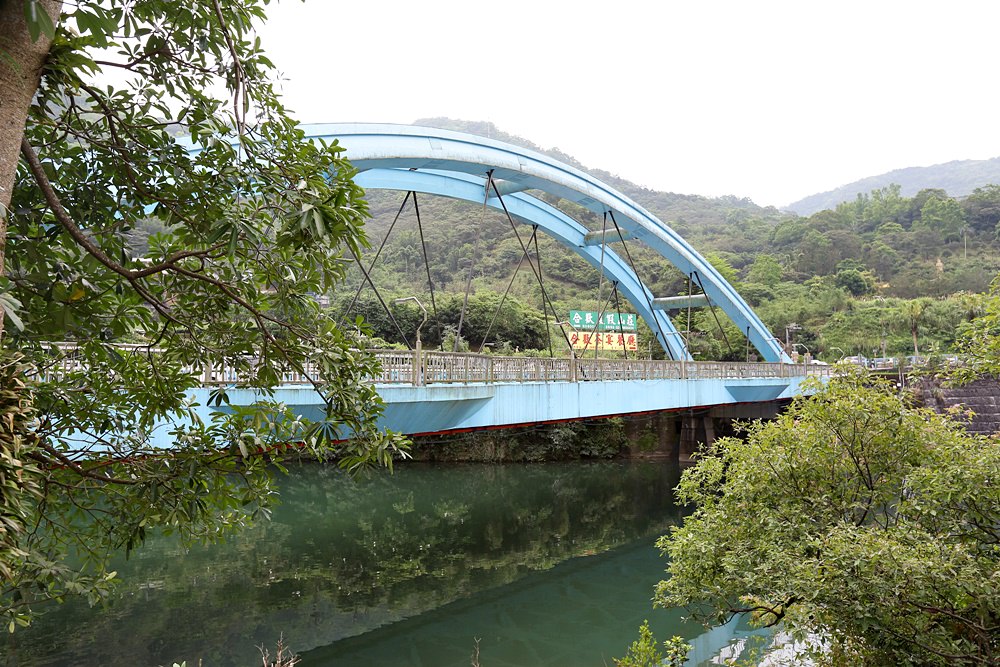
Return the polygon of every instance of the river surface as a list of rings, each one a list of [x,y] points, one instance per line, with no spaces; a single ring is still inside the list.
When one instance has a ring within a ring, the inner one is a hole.
[[[3,638],[5,665],[169,665],[186,659],[188,666],[220,667],[261,664],[259,645],[273,650],[278,638],[302,657],[301,667],[379,666],[468,667],[475,652],[482,667],[603,667],[624,654],[646,618],[660,640],[678,634],[695,640],[699,662],[732,639],[735,628],[704,634],[700,627],[683,624],[677,610],[653,609],[649,598],[666,565],[652,543],[682,516],[671,495],[680,475],[676,464],[661,462],[604,462],[518,465],[407,465],[355,481],[334,468],[315,464],[297,466],[279,482],[283,501],[270,520],[222,544],[186,548],[173,538],[156,537],[115,567],[124,583],[105,605],[92,609],[78,599],[54,608],[28,629]]]

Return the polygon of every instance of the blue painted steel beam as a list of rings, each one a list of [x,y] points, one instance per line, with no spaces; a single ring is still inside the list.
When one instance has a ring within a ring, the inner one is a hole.
[[[539,153],[505,143],[461,133],[415,126],[360,124],[332,124],[304,126],[307,138],[337,140],[347,149],[346,155],[359,170],[380,169],[400,169],[415,174],[424,169],[483,177],[490,171],[495,179],[512,183],[511,188],[537,189],[575,203],[599,215],[611,213],[620,227],[655,250],[685,274],[697,276],[709,299],[723,310],[767,361],[790,361],[777,340],[732,286],[696,251],[677,233],[638,204],[616,190],[583,172]]]
[[[461,173],[451,173],[434,170],[416,172],[398,169],[371,169],[356,175],[355,182],[365,188],[401,190],[431,194],[478,203],[483,203],[486,179]],[[585,245],[586,228],[559,210],[526,193],[511,193],[503,196],[503,202],[514,219],[530,224],[537,224],[539,228],[575,252],[595,268],[600,269],[602,263],[600,247]],[[674,359],[690,359],[682,338],[665,312],[651,308],[653,296],[621,257],[605,247],[603,261],[606,278],[618,282],[619,292],[650,325],[657,339]],[[486,200],[486,206],[502,211],[501,201],[495,195]]]
[[[656,411],[764,402],[791,398],[801,392],[802,376],[779,378],[714,379],[680,379],[568,382],[537,382],[439,385],[415,387],[406,385],[376,385],[385,403],[385,410],[378,426],[408,435],[595,418]],[[309,386],[279,386],[270,398],[284,403],[296,414],[311,419],[323,418],[324,404],[319,394]],[[189,392],[196,412],[206,423],[217,408],[210,405],[211,387],[202,387]],[[256,390],[245,388],[228,388],[227,394],[234,405],[247,405],[268,397]],[[151,434],[153,445],[169,448],[174,443],[168,432],[184,421],[158,425]]]

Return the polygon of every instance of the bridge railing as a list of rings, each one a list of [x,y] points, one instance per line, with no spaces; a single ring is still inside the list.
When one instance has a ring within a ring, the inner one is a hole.
[[[426,385],[456,383],[527,382],[570,382],[627,380],[771,378],[833,375],[835,367],[822,365],[728,362],[694,362],[634,359],[625,360],[603,359],[518,357],[422,351],[418,359],[414,351],[393,351],[373,350],[381,365],[381,373],[373,379],[376,383]]]
[[[376,384],[423,385],[471,383],[625,381],[630,380],[771,378],[833,375],[835,366],[768,363],[670,361],[666,360],[520,357],[423,351],[418,355],[414,350],[369,350],[379,361],[380,371],[369,379]],[[189,369],[203,385],[236,384],[246,380],[246,368],[231,364],[212,364]],[[75,344],[64,343],[50,345],[55,353],[52,364],[41,373],[48,380],[83,370],[83,361],[77,357]],[[314,369],[306,367],[305,372],[289,370],[281,375],[282,384],[308,384],[317,377]],[[118,347],[124,353],[157,355],[163,351],[133,344]]]

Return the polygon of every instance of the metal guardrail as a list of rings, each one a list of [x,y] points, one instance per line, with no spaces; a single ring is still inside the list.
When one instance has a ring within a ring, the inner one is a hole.
[[[450,353],[430,351],[393,351],[372,350],[381,364],[381,373],[372,379],[378,384],[410,384],[416,386],[453,383],[536,382],[566,382],[628,380],[775,378],[812,376],[827,377],[834,374],[834,366],[795,364],[727,362],[691,362],[636,359],[630,360],[564,358],[509,357],[468,353]]]
[[[681,361],[623,359],[513,357],[467,353],[452,353],[433,351],[410,351],[369,350],[378,360],[381,371],[369,379],[376,384],[410,385],[415,386],[446,384],[530,382],[571,382],[682,379],[721,379],[776,378],[812,376],[827,377],[835,373],[835,366],[804,364]],[[55,351],[61,352],[43,372],[43,378],[52,379],[83,370],[84,362],[74,354],[75,344],[63,343],[49,346]],[[222,385],[237,384],[241,381],[242,369],[226,363],[188,369],[205,385]],[[312,368],[305,368],[305,372],[287,371],[281,377],[283,385],[310,384],[310,377],[317,377]],[[123,353],[156,355],[163,350],[137,345],[117,346]]]

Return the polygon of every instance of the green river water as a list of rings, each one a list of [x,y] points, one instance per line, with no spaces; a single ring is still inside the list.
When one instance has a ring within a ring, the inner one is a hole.
[[[92,609],[77,599],[53,609],[30,628],[3,639],[5,665],[168,665],[185,660],[189,666],[261,665],[259,646],[274,648],[279,636],[302,658],[301,667],[379,666],[468,667],[477,648],[481,667],[604,666],[623,655],[645,618],[661,640],[677,633],[696,641],[696,665],[734,638],[735,627],[707,632],[683,623],[677,610],[652,609],[650,598],[665,565],[652,543],[682,516],[671,497],[680,474],[676,463],[631,461],[518,465],[407,465],[355,481],[333,468],[314,464],[297,466],[280,482],[282,501],[272,519],[222,544],[186,549],[173,539],[157,537],[116,567],[124,584],[104,606]]]

